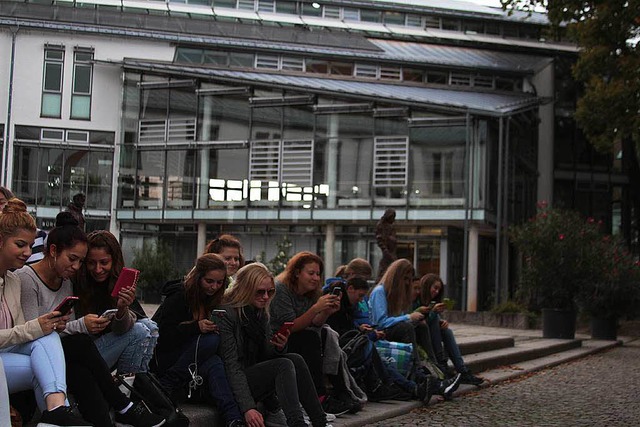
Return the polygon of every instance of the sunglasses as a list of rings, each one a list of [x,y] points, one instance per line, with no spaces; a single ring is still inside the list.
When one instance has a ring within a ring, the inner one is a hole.
[[[271,298],[275,294],[276,290],[275,288],[272,288],[268,289],[258,289],[255,294],[256,298],[263,297],[267,298]]]

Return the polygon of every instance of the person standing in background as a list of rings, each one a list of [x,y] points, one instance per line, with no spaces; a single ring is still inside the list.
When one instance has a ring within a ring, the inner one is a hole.
[[[73,196],[72,201],[67,207],[66,211],[71,213],[78,222],[78,226],[81,230],[86,231],[86,224],[83,212],[84,207],[86,200],[86,196],[82,193],[78,193]]]

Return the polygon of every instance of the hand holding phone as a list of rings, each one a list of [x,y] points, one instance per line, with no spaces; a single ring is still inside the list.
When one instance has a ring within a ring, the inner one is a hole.
[[[288,330],[289,332],[292,328],[294,324],[294,322],[284,322],[281,327],[280,327],[276,333],[277,334],[287,335],[286,334]]]
[[[214,323],[215,323],[226,314],[226,311],[221,309],[213,309],[211,313],[210,318],[209,320]]]
[[[68,296],[52,311],[57,311],[61,313],[60,316],[64,316],[69,314],[73,306],[79,298],[75,296]]]
[[[114,318],[118,310],[116,309],[107,309],[109,310],[105,310],[100,316],[101,318],[105,318],[111,320]]]
[[[131,268],[123,267],[114,286],[111,296],[114,298],[117,298],[121,289],[125,288],[129,288],[136,285],[140,272],[141,271]]]

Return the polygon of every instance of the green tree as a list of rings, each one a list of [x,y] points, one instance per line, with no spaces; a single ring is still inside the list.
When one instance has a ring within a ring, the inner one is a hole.
[[[289,252],[292,246],[292,243],[285,234],[282,239],[276,244],[277,248],[276,255],[270,260],[265,264],[270,271],[276,276],[284,270],[291,256]]]
[[[542,6],[546,8],[553,28],[557,31],[562,23],[566,23],[568,33],[582,49],[573,68],[574,78],[585,86],[577,104],[575,119],[589,141],[597,150],[612,153],[615,147],[621,147],[628,167],[630,182],[640,183],[640,55],[638,51],[638,39],[640,35],[640,0],[501,0],[503,8],[524,10],[531,13],[536,7]],[[635,240],[640,234],[640,186],[633,185],[629,188],[635,214]]]
[[[174,263],[172,252],[168,244],[161,242],[154,243],[145,241],[141,249],[133,249],[134,257],[132,264],[133,268],[140,270],[138,286],[143,292],[143,297],[146,302],[152,302],[159,299],[160,295],[160,290],[165,282],[176,278],[178,273]]]

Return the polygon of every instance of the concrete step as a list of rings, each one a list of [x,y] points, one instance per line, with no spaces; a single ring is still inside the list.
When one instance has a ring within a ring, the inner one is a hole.
[[[576,339],[571,340],[549,339],[538,339],[528,341],[520,342],[513,347],[504,348],[464,355],[465,364],[475,373],[480,372],[495,368],[504,365],[508,365],[542,357],[580,347],[582,344],[582,340]]]
[[[477,353],[505,348],[514,347],[515,341],[513,337],[505,336],[477,335],[479,336],[465,337],[461,337],[456,339],[462,355]]]
[[[507,364],[478,373],[487,380],[479,387],[464,384],[454,393],[454,397],[458,397],[468,393],[476,392],[479,388],[486,388],[496,384],[577,359],[621,345],[621,341],[610,341],[588,340],[579,347],[572,348],[537,358]],[[355,427],[366,426],[375,422],[406,414],[412,410],[423,406],[422,402],[391,402],[367,403],[362,411],[354,415],[343,415],[331,424],[335,427]],[[435,396],[429,404],[434,404],[436,400]]]

